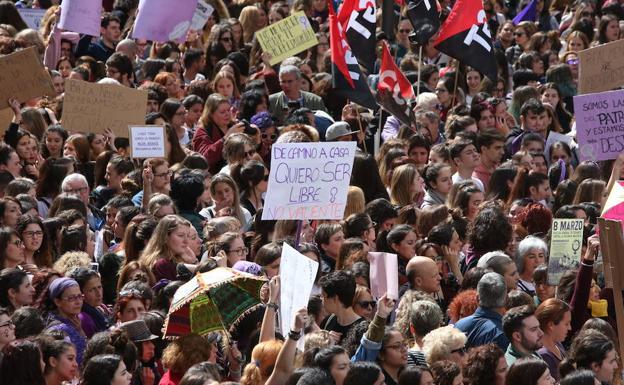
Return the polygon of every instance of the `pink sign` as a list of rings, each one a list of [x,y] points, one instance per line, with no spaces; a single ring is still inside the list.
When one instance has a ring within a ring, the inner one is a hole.
[[[368,257],[370,264],[370,277],[371,293],[376,299],[380,298],[387,293],[387,297],[394,300],[398,300],[398,259],[396,254],[393,254],[381,252],[369,252]]]
[[[137,16],[132,34],[132,37],[160,42],[173,41],[180,43],[184,42],[196,9],[198,0],[140,0],[138,10]]]
[[[63,0],[60,19],[58,25],[60,29],[85,34],[91,36],[100,36],[100,28],[102,8],[102,4],[101,0]]]

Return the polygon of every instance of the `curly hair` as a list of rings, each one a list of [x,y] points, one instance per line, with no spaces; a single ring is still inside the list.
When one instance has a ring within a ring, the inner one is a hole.
[[[461,369],[455,362],[451,361],[444,360],[433,363],[430,368],[432,373],[433,378],[436,385],[451,385],[455,382],[455,378],[461,374]]]
[[[478,306],[478,296],[476,290],[465,290],[457,294],[449,305],[448,309],[449,317],[452,324],[456,323],[460,319],[468,316],[473,314],[476,310]]]
[[[196,334],[189,334],[171,342],[163,352],[162,357],[162,364],[171,371],[175,375],[182,375],[194,364],[208,360],[212,351],[212,347],[206,339]]]
[[[552,218],[552,212],[546,207],[539,203],[531,203],[519,211],[517,217],[518,223],[522,225],[527,230],[529,234],[541,234],[545,235],[550,229]]]
[[[423,339],[423,343],[422,350],[425,355],[427,362],[430,366],[437,361],[445,360],[450,358],[453,350],[464,346],[467,340],[466,335],[458,329],[455,328],[449,325],[434,330],[427,334]]]
[[[512,236],[512,227],[506,215],[497,207],[486,207],[478,213],[469,232],[469,242],[476,253],[485,253],[490,251],[505,250]],[[492,234],[498,234],[493,238]]]
[[[504,352],[495,344],[488,344],[473,348],[469,351],[463,373],[465,385],[495,385],[496,381],[496,368],[501,357],[504,357]]]
[[[396,330],[400,331],[404,338],[409,341],[413,341],[413,336],[411,335],[409,326],[411,321],[410,314],[411,304],[417,301],[423,300],[434,301],[432,297],[420,291],[414,290],[409,290],[402,296],[397,308],[394,326]]]

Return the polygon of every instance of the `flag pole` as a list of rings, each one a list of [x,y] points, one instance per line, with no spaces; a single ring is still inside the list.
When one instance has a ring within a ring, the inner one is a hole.
[[[421,44],[419,48],[418,66],[417,85],[417,91],[416,96],[418,97],[420,93],[421,72],[422,62],[422,53],[423,49]]]
[[[360,113],[358,108],[356,108],[356,115],[359,128],[359,129],[363,136],[363,144],[364,150],[367,154],[368,153],[366,143],[366,135],[364,130],[363,129],[361,121]]]
[[[374,151],[373,156],[378,153],[380,146],[380,137],[382,129],[383,113],[383,108],[379,107],[379,119],[378,128],[376,131],[374,138]]]
[[[450,107],[451,110],[453,108],[455,103],[456,95],[458,84],[459,72],[459,68],[460,64],[458,60],[457,62],[455,72],[455,77],[453,93],[452,97],[452,101]]]

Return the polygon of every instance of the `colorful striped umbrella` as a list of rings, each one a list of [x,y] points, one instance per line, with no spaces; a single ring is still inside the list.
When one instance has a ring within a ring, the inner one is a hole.
[[[243,316],[261,305],[260,294],[261,287],[268,281],[264,278],[227,268],[217,268],[208,272],[198,274],[188,282],[180,287],[174,295],[170,309],[166,319],[163,331],[166,338],[173,338],[193,333],[204,335],[215,331],[227,333]]]

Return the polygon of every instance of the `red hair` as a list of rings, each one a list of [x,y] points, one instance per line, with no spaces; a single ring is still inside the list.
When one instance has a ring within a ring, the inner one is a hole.
[[[468,316],[473,314],[476,310],[478,306],[478,298],[476,290],[467,290],[459,293],[455,296],[453,300],[449,305],[449,315],[451,323],[456,323],[460,319]]]

